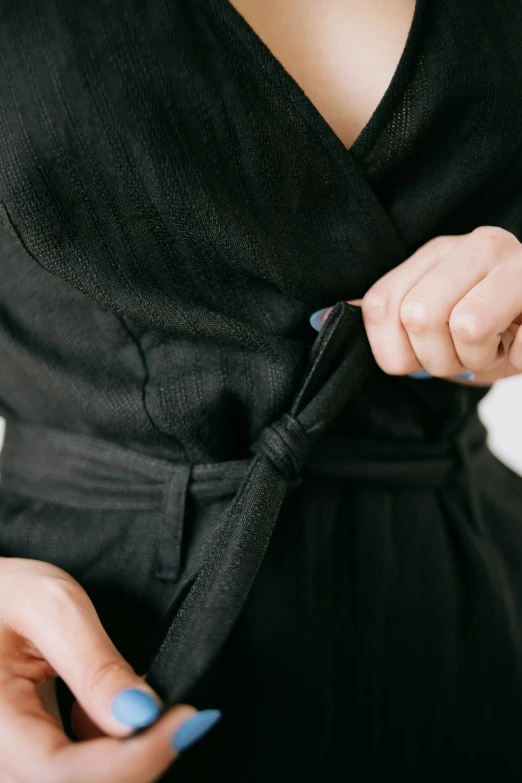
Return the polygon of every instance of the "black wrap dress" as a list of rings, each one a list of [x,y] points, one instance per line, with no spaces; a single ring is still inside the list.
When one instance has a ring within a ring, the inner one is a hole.
[[[522,776],[522,480],[489,452],[475,406],[488,389],[384,375],[371,356],[359,309],[346,304],[434,236],[469,232],[479,225],[499,225],[522,239],[522,5],[519,0],[418,0],[405,50],[383,99],[349,152],[281,64],[228,0],[0,0],[0,410],[7,423],[1,460],[0,555],[44,560],[62,567],[84,585],[117,648],[166,700],[223,709],[221,725],[166,773],[164,780],[242,783],[520,781]],[[308,324],[313,310],[338,303],[319,335]],[[71,696],[59,680],[65,722]]]

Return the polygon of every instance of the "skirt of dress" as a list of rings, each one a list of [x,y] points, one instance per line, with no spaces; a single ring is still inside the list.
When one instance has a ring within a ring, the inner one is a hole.
[[[271,542],[241,616],[205,683],[186,701],[223,710],[223,720],[204,740],[187,751],[161,779],[181,783],[222,779],[232,783],[312,783],[317,781],[371,783],[429,783],[437,781],[519,781],[522,768],[522,480],[484,448],[477,452],[465,473],[432,487],[399,486],[309,474],[283,504]],[[6,481],[0,491],[0,555],[39,558],[63,567],[85,585],[113,642],[140,674],[145,673],[163,615],[172,598],[175,580],[165,569],[164,550],[171,553],[171,532],[165,528],[162,515],[150,509],[82,508],[71,494],[71,505],[29,497]],[[71,696],[60,682],[60,701],[66,727]],[[184,523],[189,527],[196,518],[189,513]]]
[[[173,766],[165,781],[209,781],[219,779],[241,783],[310,783],[319,781],[368,783],[452,781],[519,781],[522,768],[522,479],[484,449],[471,468],[477,508],[471,516],[464,485],[432,489],[383,489],[331,478],[310,477],[283,509],[271,544],[240,620],[228,642],[216,672],[213,705],[223,710],[224,718],[210,736]]]

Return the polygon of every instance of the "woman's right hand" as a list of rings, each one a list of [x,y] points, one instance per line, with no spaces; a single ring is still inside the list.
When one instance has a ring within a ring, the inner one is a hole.
[[[69,574],[53,565],[35,560],[0,557],[0,783],[151,783],[159,778],[180,752],[201,737],[221,717],[218,711],[197,712],[192,706],[180,705],[162,713],[162,703],[155,693],[122,657],[106,633],[86,592]],[[59,675],[74,694],[85,726],[90,727],[77,743],[69,739],[58,721],[42,704],[39,688]],[[150,727],[123,741],[138,728]]]

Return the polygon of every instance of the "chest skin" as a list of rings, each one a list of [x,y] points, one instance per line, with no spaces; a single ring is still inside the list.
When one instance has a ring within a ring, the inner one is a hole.
[[[390,83],[404,49],[415,11],[415,0],[332,0],[253,0],[228,0],[243,17],[300,86],[347,148],[351,147],[371,117]]]

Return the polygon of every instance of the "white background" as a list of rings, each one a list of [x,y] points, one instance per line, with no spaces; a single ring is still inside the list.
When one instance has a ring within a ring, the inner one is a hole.
[[[480,404],[479,411],[482,419],[488,429],[489,435],[489,444],[492,451],[511,468],[522,475],[522,375],[500,381],[497,381]],[[4,421],[0,418],[0,445],[3,440]]]
[[[496,456],[517,472],[522,475],[522,375],[496,382],[481,403],[479,408],[482,419],[489,431],[489,446]]]

